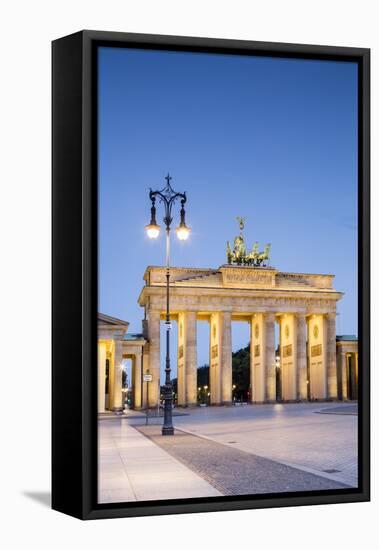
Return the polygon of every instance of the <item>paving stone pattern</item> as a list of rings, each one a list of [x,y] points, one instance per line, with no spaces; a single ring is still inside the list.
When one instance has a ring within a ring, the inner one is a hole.
[[[189,416],[175,419],[174,425],[179,429],[197,436],[202,436],[218,443],[271,460],[324,477],[354,487],[358,484],[358,416],[345,413],[356,408],[356,404],[305,403],[297,404],[259,405],[240,407],[209,407],[205,409],[194,409]],[[333,410],[332,414],[319,414],[317,413]],[[336,470],[328,474],[327,470]]]
[[[322,477],[249,453],[200,437],[176,429],[174,437],[161,435],[161,426],[134,426],[156,444],[204,479],[224,495],[239,495],[337,489],[347,488],[348,486],[342,483]]]

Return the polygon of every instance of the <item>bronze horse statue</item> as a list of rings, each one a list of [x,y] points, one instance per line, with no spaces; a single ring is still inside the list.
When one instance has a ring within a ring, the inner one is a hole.
[[[234,242],[233,251],[228,240],[227,242],[227,249],[226,251],[228,264],[233,264],[246,266],[261,267],[259,266],[265,267],[267,262],[269,261],[269,256],[271,244],[267,243],[263,251],[259,252],[259,243],[256,241],[253,246],[251,251],[249,253],[247,250],[242,232],[244,228],[246,218],[236,217],[239,224],[240,232],[239,236],[235,237]]]

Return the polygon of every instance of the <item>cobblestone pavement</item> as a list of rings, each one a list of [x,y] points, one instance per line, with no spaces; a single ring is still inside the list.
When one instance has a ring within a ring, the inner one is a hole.
[[[180,429],[235,449],[282,463],[353,487],[357,486],[357,415],[346,414],[346,404],[318,403],[305,403],[303,404],[284,404],[224,407],[214,407],[185,409],[190,411],[190,415],[174,418],[174,426]],[[333,408],[333,414],[316,414],[324,411],[330,413]],[[335,414],[340,408],[345,414]]]
[[[344,484],[328,479],[264,458],[200,437],[177,430],[174,437],[161,436],[161,426],[141,426],[136,428],[167,452],[199,475],[224,495],[234,495],[253,494],[346,488]]]

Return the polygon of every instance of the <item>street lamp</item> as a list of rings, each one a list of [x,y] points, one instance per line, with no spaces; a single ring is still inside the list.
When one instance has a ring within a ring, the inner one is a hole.
[[[191,229],[185,225],[185,211],[184,206],[187,200],[186,193],[180,193],[173,190],[170,183],[171,178],[169,174],[166,177],[167,184],[163,189],[155,191],[150,190],[149,197],[151,201],[151,219],[149,224],[145,226],[146,231],[149,238],[155,239],[159,236],[160,228],[156,221],[156,209],[155,204],[157,197],[164,207],[164,216],[163,221],[166,228],[166,333],[166,355],[165,378],[165,383],[163,387],[164,405],[164,421],[162,429],[162,435],[174,435],[174,429],[172,423],[172,414],[173,392],[172,383],[170,377],[171,370],[170,365],[170,330],[171,330],[169,293],[170,285],[170,228],[173,220],[172,215],[172,208],[176,200],[180,199],[181,204],[180,217],[180,223],[176,230],[177,235],[180,240],[187,240]]]

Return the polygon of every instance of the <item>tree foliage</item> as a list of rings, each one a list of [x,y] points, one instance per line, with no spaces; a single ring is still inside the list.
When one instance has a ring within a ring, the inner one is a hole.
[[[233,390],[233,397],[238,401],[244,401],[248,400],[251,394],[250,381],[250,344],[244,348],[232,353],[232,383],[235,387]],[[198,368],[197,373],[197,386],[201,388],[205,386],[210,386],[209,375],[209,365],[206,364]],[[177,380],[176,378],[172,380],[175,394],[177,391]]]
[[[236,386],[234,393],[234,397],[238,400],[246,401],[251,394],[250,381],[250,343],[249,345],[232,354],[232,384]]]

